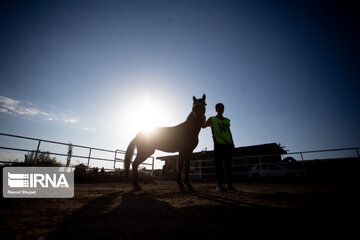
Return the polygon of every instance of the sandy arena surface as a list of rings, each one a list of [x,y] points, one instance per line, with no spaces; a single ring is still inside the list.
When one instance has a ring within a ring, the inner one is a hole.
[[[224,239],[233,238],[240,239],[246,236],[258,237],[262,235],[286,238],[296,236],[311,237],[339,234],[343,237],[355,230],[354,226],[358,226],[358,209],[359,199],[356,188],[339,185],[260,183],[241,183],[233,184],[239,191],[222,193],[216,192],[214,183],[193,183],[196,193],[180,193],[175,182],[171,181],[156,181],[155,183],[142,184],[143,191],[133,192],[130,185],[125,183],[77,184],[75,190],[75,196],[71,199],[1,199],[0,217],[0,233],[1,239]]]

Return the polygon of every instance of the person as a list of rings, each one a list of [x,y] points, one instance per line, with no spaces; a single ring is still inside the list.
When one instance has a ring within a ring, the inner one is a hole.
[[[214,148],[215,166],[217,186],[216,190],[219,191],[224,192],[228,190],[231,191],[236,191],[232,184],[232,151],[234,147],[234,143],[230,129],[230,119],[223,117],[224,109],[224,104],[218,103],[215,107],[217,115],[213,117],[211,117],[203,124],[203,128],[211,127],[214,144]],[[223,164],[225,167],[225,174],[226,178],[227,188],[225,188],[223,184],[224,177],[224,173]]]

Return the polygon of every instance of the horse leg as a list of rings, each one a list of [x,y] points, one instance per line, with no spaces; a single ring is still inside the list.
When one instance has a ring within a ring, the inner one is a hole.
[[[142,189],[138,182],[138,166],[148,158],[151,154],[150,155],[138,154],[134,161],[132,165],[133,173],[133,177],[132,181],[133,189],[136,191],[141,191]]]
[[[192,157],[192,153],[188,154],[187,154],[185,158],[185,176],[184,183],[186,184],[188,191],[193,192],[195,192],[195,190],[190,183],[189,178],[190,166],[190,162]]]
[[[142,189],[138,182],[138,166],[154,153],[155,150],[154,149],[145,147],[140,144],[139,144],[137,148],[138,152],[137,151],[137,155],[132,165],[133,173],[133,177],[132,181],[133,189],[136,191],[141,191]]]
[[[179,153],[178,171],[177,176],[177,181],[179,189],[181,192],[185,192],[185,188],[182,182],[182,173],[184,162],[184,161],[183,157],[181,153]]]
[[[138,182],[138,167],[144,160],[138,156],[137,156],[132,164],[133,176],[132,181],[133,189],[136,191],[141,191],[142,189]]]

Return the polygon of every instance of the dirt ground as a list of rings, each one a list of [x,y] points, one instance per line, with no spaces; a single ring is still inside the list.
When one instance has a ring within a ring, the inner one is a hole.
[[[142,184],[143,191],[133,192],[127,183],[76,184],[75,195],[73,199],[1,199],[0,216],[0,239],[7,239],[224,239],[233,238],[240,239],[248,236],[257,237],[261,236],[287,238],[297,236],[312,237],[339,234],[342,238],[356,230],[355,226],[358,226],[358,208],[359,200],[357,188],[342,185],[308,184],[252,183],[240,183],[234,184],[238,191],[222,193],[216,192],[214,183],[193,183],[196,193],[180,193],[175,182],[171,181],[156,181],[156,183]]]

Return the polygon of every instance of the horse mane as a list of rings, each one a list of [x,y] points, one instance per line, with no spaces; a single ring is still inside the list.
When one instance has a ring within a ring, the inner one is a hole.
[[[193,112],[190,112],[190,113],[187,118],[186,121],[187,122],[197,119],[201,119],[201,117],[199,116],[194,116]]]
[[[187,118],[186,121],[190,121],[191,119],[195,118],[192,111],[191,113],[190,111],[190,113]]]

